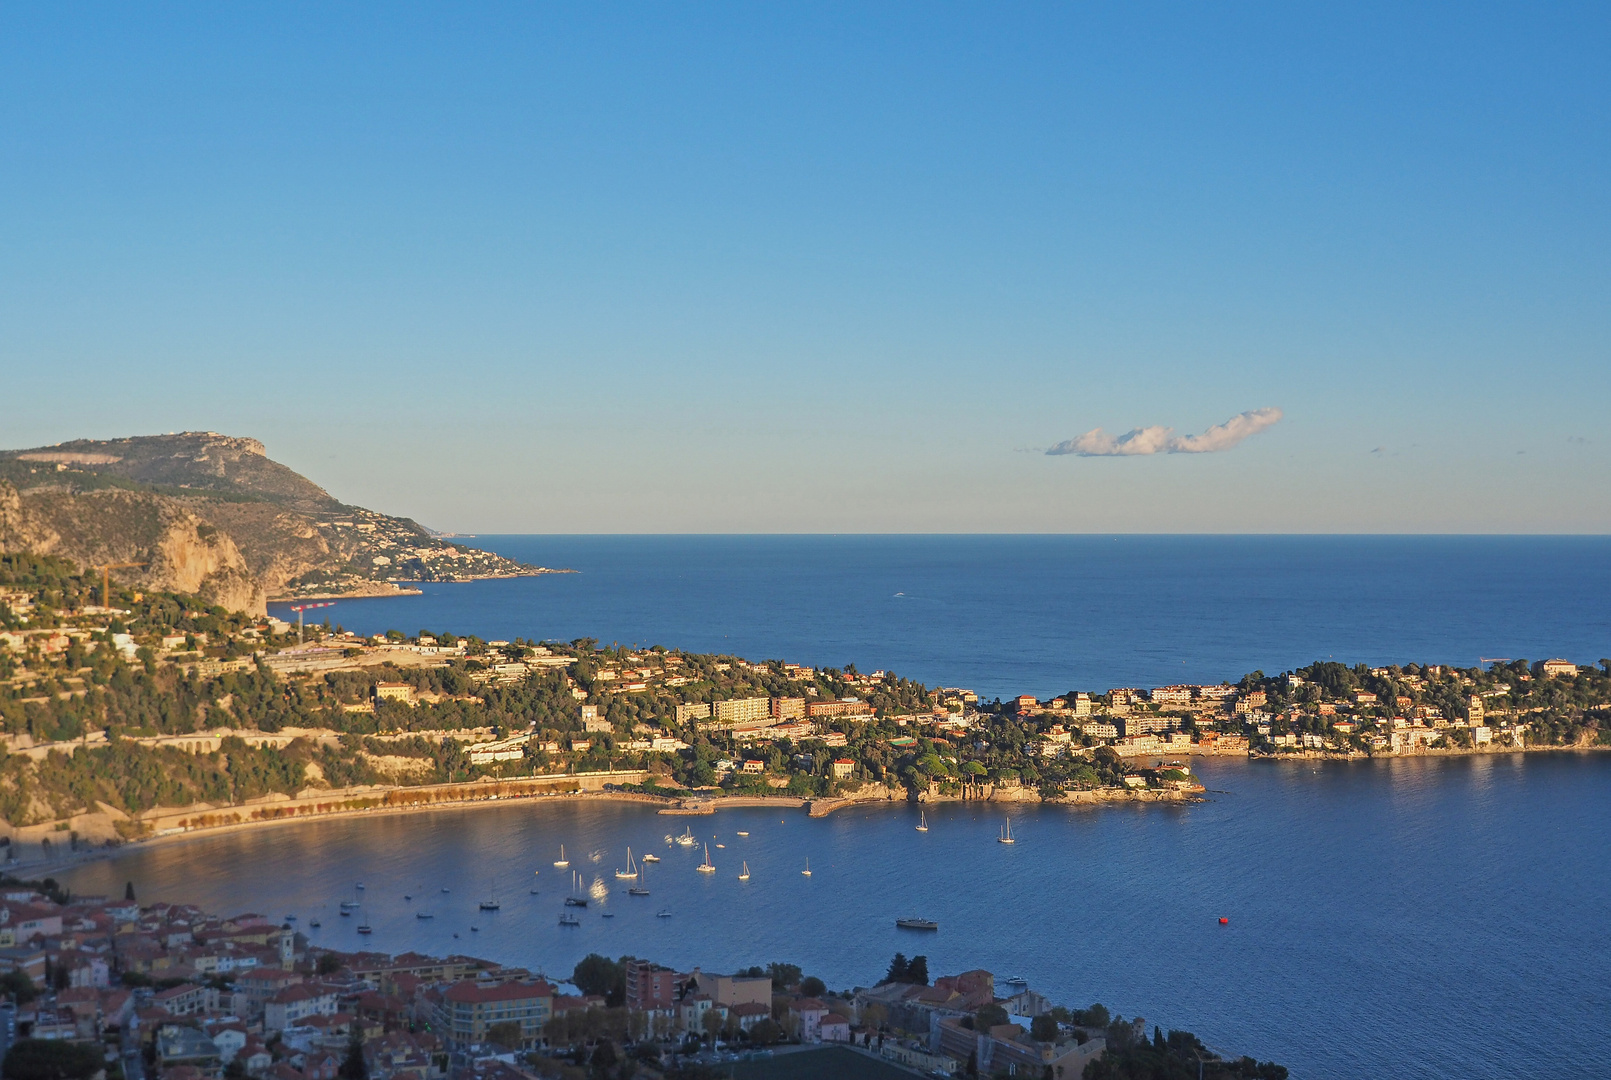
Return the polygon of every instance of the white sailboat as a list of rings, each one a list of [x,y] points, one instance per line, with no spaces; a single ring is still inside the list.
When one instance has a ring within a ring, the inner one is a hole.
[[[705,873],[714,873],[716,869],[710,860],[708,843],[704,852],[706,860],[695,868],[700,872]]]
[[[635,880],[638,876],[638,871],[634,865],[632,853],[629,846],[627,850],[628,856],[628,865],[626,870],[617,869],[614,876],[618,879],[623,880]]]
[[[998,837],[998,842],[1005,844],[1013,844],[1016,842],[1011,833],[1010,826],[1010,816],[1007,816],[1003,829],[1001,833]]]
[[[747,861],[743,863],[743,868],[741,873],[738,877],[738,880],[743,881],[749,880],[750,876],[747,866]]]
[[[923,832],[929,831],[926,821],[926,813],[920,810],[920,824],[916,827],[916,831]]]
[[[552,864],[557,868],[568,868],[570,864],[565,854],[564,845],[560,844],[560,857]]]
[[[806,860],[805,868],[802,872],[802,875],[809,877],[813,875],[809,865],[809,857]]]

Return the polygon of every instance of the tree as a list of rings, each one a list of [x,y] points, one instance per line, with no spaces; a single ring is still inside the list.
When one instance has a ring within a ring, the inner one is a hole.
[[[105,1066],[98,1046],[55,1040],[29,1039],[18,1040],[4,1057],[3,1072],[7,1080],[88,1080]]]
[[[1060,1031],[1057,1021],[1049,1015],[1042,1015],[1032,1018],[1030,1036],[1037,1041],[1044,1042],[1054,1042],[1058,1039]]]
[[[980,1008],[974,1017],[975,1030],[988,1033],[989,1029],[995,1026],[1008,1023],[1010,1017],[1004,1007],[991,1003]]]
[[[749,1032],[750,1041],[757,1045],[764,1046],[772,1045],[782,1040],[784,1036],[783,1028],[776,1021],[769,1019],[763,1019],[752,1026]]]
[[[543,1035],[549,1045],[554,1047],[570,1045],[572,1039],[570,1029],[568,1012],[555,1013],[543,1026]]]
[[[908,967],[907,981],[915,985],[927,985],[929,981],[929,975],[927,969],[926,956],[920,955],[912,958]]]
[[[1073,1015],[1073,1022],[1081,1027],[1100,1028],[1106,1028],[1112,1020],[1108,1009],[1100,1003],[1093,1003],[1088,1009],[1076,1011]]]
[[[610,997],[620,983],[624,993],[625,966],[597,953],[591,953],[578,963],[573,970],[572,982],[586,995]]]
[[[799,985],[799,991],[802,996],[816,998],[821,997],[826,991],[825,985],[821,979],[813,976],[802,979]]]
[[[486,1040],[508,1050],[518,1050],[522,1048],[524,1041],[520,1024],[514,1021],[503,1021],[489,1026],[486,1031]]]
[[[723,1017],[715,1008],[706,1011],[702,1018],[701,1023],[707,1038],[714,1044],[723,1027]]]
[[[9,996],[19,1005],[27,1004],[37,998],[38,992],[30,978],[20,970],[13,970],[0,975],[0,993]]]
[[[882,983],[903,983],[907,981],[909,969],[909,964],[903,953],[897,952],[891,962]]]
[[[343,965],[340,956],[334,953],[327,952],[320,955],[317,965],[317,974],[322,975],[329,975],[340,971]]]
[[[767,973],[771,978],[775,989],[782,989],[796,984],[800,981],[802,973],[800,967],[796,965],[783,963],[773,963],[768,965]]]
[[[347,1052],[339,1070],[340,1080],[368,1080],[368,1069],[363,1050],[363,1044],[360,1026],[355,1025],[349,1040]]]
[[[132,902],[136,901],[135,889],[132,880],[128,880],[125,887],[124,896],[125,901]]]

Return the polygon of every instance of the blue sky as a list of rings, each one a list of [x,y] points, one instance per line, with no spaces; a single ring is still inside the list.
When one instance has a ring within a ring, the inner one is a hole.
[[[1602,4],[857,5],[5,5],[0,20],[0,446],[199,428],[247,434],[342,498],[449,529],[490,532],[1179,531],[1611,531],[1611,207],[1611,9]],[[1044,453],[1095,429],[1172,428],[1178,440],[1260,408],[1282,417],[1228,450],[1122,456]]]

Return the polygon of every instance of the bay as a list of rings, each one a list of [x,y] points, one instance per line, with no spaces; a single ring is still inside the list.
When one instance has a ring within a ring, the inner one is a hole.
[[[985,967],[1001,978],[1019,974],[1052,999],[1082,1006],[1098,1000],[1124,1015],[1195,1031],[1213,1047],[1286,1063],[1297,1077],[1596,1077],[1611,1058],[1610,849],[1611,755],[1557,754],[1312,765],[1209,759],[1198,764],[1211,798],[1195,806],[1041,807],[1014,812],[1015,846],[994,843],[1004,817],[1000,806],[946,805],[928,810],[929,832],[917,833],[915,807],[856,808],[813,820],[799,812],[735,809],[700,818],[665,817],[637,804],[558,800],[273,826],[138,847],[73,871],[67,879],[77,892],[118,894],[132,880],[141,901],[186,901],[223,913],[293,914],[315,943],[339,948],[471,953],[563,977],[590,950],[723,971],[780,960],[797,963],[836,989],[875,982],[895,951],[928,956],[931,973]],[[568,875],[551,866],[562,842],[574,866],[609,890],[573,930],[558,926]],[[663,857],[647,871],[648,898],[629,897],[613,874],[630,847]],[[360,883],[373,937],[361,938],[336,908]],[[937,934],[898,931],[893,920],[910,914],[939,920]],[[696,849],[665,842],[686,826],[701,839]],[[717,873],[695,872],[707,842]],[[495,892],[502,908],[483,913],[478,902]]]
[[[1211,798],[1194,807],[1033,808],[1014,817],[1017,846],[996,845],[999,808],[939,806],[920,835],[908,806],[854,809],[822,819],[738,809],[687,822],[623,803],[550,802],[304,823],[133,848],[70,873],[77,890],[115,893],[133,879],[143,898],[194,902],[215,910],[322,916],[318,940],[344,948],[469,952],[563,976],[589,950],[722,969],[786,959],[840,988],[874,981],[895,951],[928,954],[932,972],[982,965],[1076,1006],[1099,1000],[1116,1011],[1195,1031],[1214,1047],[1287,1063],[1296,1077],[1590,1077],[1611,1061],[1611,940],[1611,755],[1565,754],[1300,765],[1211,759],[1198,764]],[[932,684],[969,686],[987,697],[1234,679],[1251,670],[1280,671],[1324,657],[1372,664],[1560,656],[1591,663],[1611,653],[1611,537],[497,536],[468,541],[513,557],[580,573],[462,584],[425,584],[422,597],[342,601],[327,614],[352,630],[450,630],[489,638],[594,639],[898,672]],[[551,863],[558,843],[611,890],[627,845],[663,855],[649,871],[649,899],[613,892],[572,931],[556,925],[563,888]],[[375,938],[363,941],[334,907],[362,878]],[[663,840],[686,823],[711,843],[716,875],[693,872],[698,855]],[[938,934],[912,936],[892,924],[906,914],[939,919]],[[481,914],[478,900],[496,888],[502,909]]]

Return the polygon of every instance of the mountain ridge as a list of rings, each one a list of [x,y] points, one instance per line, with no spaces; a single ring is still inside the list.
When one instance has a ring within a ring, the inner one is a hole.
[[[143,563],[115,570],[120,581],[189,593],[231,609],[265,613],[267,601],[309,596],[402,595],[401,582],[472,580],[550,572],[440,538],[414,521],[342,503],[312,481],[269,457],[262,441],[208,431],[102,440],[79,439],[43,447],[0,451],[0,550],[64,556],[84,566]]]

